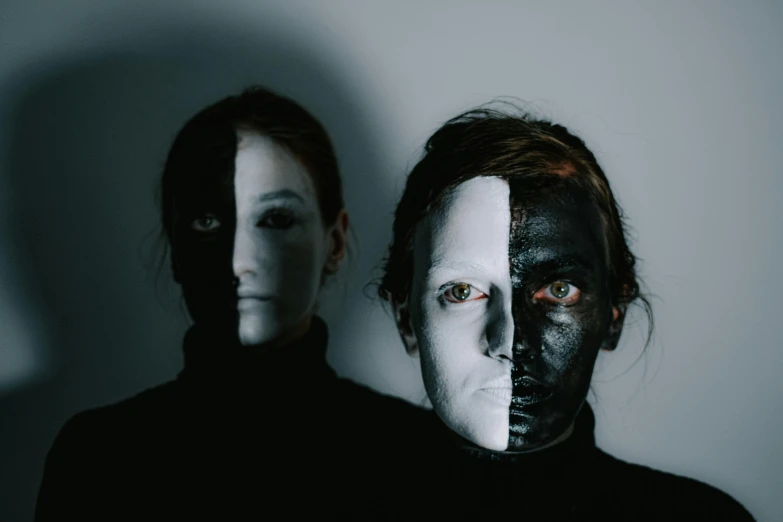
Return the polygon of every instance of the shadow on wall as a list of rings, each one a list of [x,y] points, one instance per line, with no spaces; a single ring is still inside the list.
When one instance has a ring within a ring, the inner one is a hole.
[[[173,377],[181,366],[180,345],[185,323],[176,292],[171,291],[166,265],[156,288],[155,274],[145,269],[150,259],[149,247],[159,227],[154,194],[166,152],[178,128],[198,109],[251,83],[260,83],[296,99],[322,120],[334,140],[343,171],[348,205],[360,193],[362,210],[383,207],[385,190],[373,129],[358,112],[357,96],[339,80],[339,71],[329,65],[317,43],[275,37],[273,33],[254,30],[250,38],[227,27],[222,31],[210,24],[210,40],[203,41],[204,27],[167,29],[155,49],[141,50],[132,40],[91,59],[60,58],[45,68],[17,73],[4,113],[2,183],[12,204],[8,245],[3,245],[28,306],[18,313],[35,321],[44,345],[39,347],[38,363],[47,369],[43,378],[6,390],[0,400],[0,470],[0,521],[31,520],[45,455],[60,425],[76,411],[115,401]]]

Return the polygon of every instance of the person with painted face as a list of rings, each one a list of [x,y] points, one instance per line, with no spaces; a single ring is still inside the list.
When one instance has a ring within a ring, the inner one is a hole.
[[[425,518],[470,519],[506,516],[521,520],[753,520],[744,508],[728,495],[700,482],[620,461],[597,448],[593,437],[594,415],[585,401],[598,351],[616,349],[628,307],[639,302],[649,314],[649,305],[640,292],[634,257],[626,242],[622,215],[602,169],[583,142],[563,127],[508,107],[475,109],[450,120],[428,140],[423,157],[411,172],[395,214],[393,237],[379,289],[380,297],[390,302],[407,352],[420,358],[424,384],[435,413],[411,435],[418,450],[406,465],[413,476],[426,477],[426,492],[404,508]]]
[[[193,324],[184,339],[184,370],[172,381],[119,403],[78,414],[63,427],[48,455],[36,510],[36,520],[182,518],[211,514],[223,519],[264,515],[294,518],[307,515],[328,516],[362,513],[361,494],[370,460],[366,456],[405,423],[412,406],[337,377],[326,363],[327,328],[316,312],[319,291],[325,279],[338,270],[346,252],[348,218],[343,206],[337,161],[328,136],[319,122],[295,102],[257,86],[207,107],[187,122],[177,135],[167,157],[161,181],[162,225],[170,250],[174,279],[180,284]]]

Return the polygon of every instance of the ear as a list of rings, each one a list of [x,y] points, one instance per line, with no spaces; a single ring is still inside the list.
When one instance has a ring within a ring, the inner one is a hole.
[[[324,270],[326,273],[333,274],[338,271],[347,251],[347,236],[349,224],[349,220],[347,212],[342,208],[339,212],[334,224],[329,231],[328,250]]]
[[[407,299],[402,304],[392,299],[392,306],[394,313],[396,323],[403,343],[408,354],[413,357],[417,357],[419,354],[418,344],[412,327],[410,311],[409,300]]]
[[[606,335],[600,349],[608,351],[613,351],[617,346],[622,332],[627,305],[623,304],[617,304],[612,307],[612,317]]]

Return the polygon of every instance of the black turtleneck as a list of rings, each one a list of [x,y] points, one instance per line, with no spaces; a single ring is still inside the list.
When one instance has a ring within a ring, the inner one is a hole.
[[[249,518],[350,517],[381,508],[372,493],[372,477],[389,466],[381,464],[390,453],[382,451],[397,440],[398,433],[423,414],[418,408],[338,377],[326,363],[327,327],[317,316],[306,335],[289,346],[262,354],[252,354],[216,331],[195,326],[186,333],[184,344],[184,368],[175,380],[143,392],[123,402],[79,413],[64,425],[48,455],[36,511],[36,520],[182,519],[210,515],[218,519]]]
[[[618,460],[595,447],[593,413],[585,404],[569,438],[555,446],[522,455],[483,450],[454,435],[435,415],[337,377],[326,363],[327,328],[317,317],[308,333],[297,342],[274,352],[253,355],[214,330],[195,327],[187,332],[184,344],[185,367],[176,379],[121,402],[75,415],[62,429],[48,455],[36,513],[38,521],[69,520],[301,519],[420,520],[555,520],[592,521],[753,520],[742,507],[728,495],[702,483]]]
[[[463,520],[608,521],[683,521],[702,520],[753,521],[747,511],[730,496],[701,482],[621,461],[596,448],[594,436],[595,421],[591,408],[585,403],[576,420],[573,433],[564,441],[541,450],[525,453],[496,452],[478,447],[454,434],[432,412],[420,433],[422,442],[411,460],[415,462],[412,475],[418,477],[412,488],[420,493],[406,505],[397,506],[400,512],[415,513],[415,520]],[[399,518],[399,512],[388,518]]]

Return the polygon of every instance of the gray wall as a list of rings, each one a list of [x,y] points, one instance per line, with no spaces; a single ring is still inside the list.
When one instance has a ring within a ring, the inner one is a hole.
[[[781,308],[783,281],[777,270],[781,256],[781,155],[779,122],[783,121],[783,6],[778,2],[662,2],[630,5],[619,2],[468,2],[260,1],[85,1],[5,0],[0,17],[0,521],[29,520],[46,451],[62,422],[78,410],[113,401],[173,377],[181,365],[180,338],[187,323],[165,269],[157,282],[152,254],[156,230],[155,183],[172,136],[187,117],[208,103],[251,82],[260,82],[297,98],[323,120],[336,142],[345,178],[347,203],[360,242],[349,271],[328,291],[323,308],[333,331],[329,359],[339,373],[418,402],[424,393],[416,361],[406,358],[390,319],[361,293],[390,238],[391,211],[424,139],[450,115],[499,95],[517,96],[581,134],[596,151],[635,230],[642,274],[654,298],[658,333],[642,356],[644,322],[639,314],[626,329],[619,351],[600,358],[590,400],[596,406],[598,444],[621,458],[704,480],[731,493],[761,521],[783,520],[783,458]]]

